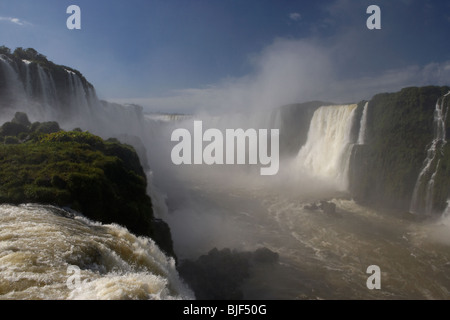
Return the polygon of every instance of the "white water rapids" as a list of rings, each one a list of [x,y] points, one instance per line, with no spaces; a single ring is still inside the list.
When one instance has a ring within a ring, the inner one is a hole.
[[[20,206],[0,205],[0,299],[49,299],[53,300],[70,299],[193,299],[193,294],[181,281],[175,268],[175,262],[164,255],[151,239],[135,236],[122,227],[115,225],[103,225],[79,216],[72,216],[60,209],[48,206],[24,205]],[[68,267],[80,269],[80,286],[75,287],[68,285],[73,275]]]

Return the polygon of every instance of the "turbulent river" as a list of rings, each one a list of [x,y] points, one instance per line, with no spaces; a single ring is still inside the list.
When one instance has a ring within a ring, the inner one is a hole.
[[[280,254],[280,263],[275,266],[258,267],[245,285],[245,299],[448,299],[450,295],[450,218],[428,221],[417,221],[410,216],[392,212],[380,212],[363,207],[337,194],[334,199],[329,193],[331,201],[336,204],[336,214],[329,214],[308,208],[313,195],[299,194],[285,186],[260,184],[241,182],[237,184],[213,183],[222,180],[217,176],[204,180],[198,180],[189,188],[177,190],[183,199],[171,204],[171,213],[166,216],[174,234],[175,248],[181,254],[181,258],[198,256],[214,247],[221,248],[227,247],[242,250],[254,250],[260,247],[266,247]],[[381,290],[368,290],[366,283],[368,277],[367,268],[372,265],[380,266],[381,273]],[[194,175],[187,178],[191,182],[195,181]]]
[[[450,216],[444,213],[442,218],[428,219],[403,212],[383,212],[357,205],[347,194],[349,158],[354,143],[364,144],[366,116],[355,120],[355,105],[323,106],[315,112],[310,125],[307,141],[295,157],[281,159],[280,171],[276,176],[262,177],[250,166],[237,167],[223,166],[172,166],[156,182],[167,195],[168,210],[163,216],[171,227],[176,251],[180,258],[196,258],[215,247],[251,251],[264,246],[280,255],[279,265],[255,268],[244,289],[246,299],[448,299],[450,295]],[[372,273],[367,273],[368,266],[379,266],[381,273],[381,290],[369,290],[366,284]],[[314,209],[314,205],[323,199],[337,206],[334,214]],[[351,126],[356,121],[362,123],[357,141],[351,139]],[[189,126],[187,122],[178,124],[178,127]],[[229,120],[224,123],[238,123]]]

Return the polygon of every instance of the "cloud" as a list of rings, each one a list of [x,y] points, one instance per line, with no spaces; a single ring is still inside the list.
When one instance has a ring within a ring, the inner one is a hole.
[[[324,18],[339,20],[337,30],[333,32],[326,32],[326,37],[317,31],[304,38],[277,38],[259,52],[250,57],[251,71],[246,76],[225,79],[201,88],[187,88],[170,92],[165,96],[154,97],[130,101],[156,111],[179,112],[187,113],[205,111],[223,113],[258,110],[267,110],[287,104],[318,100],[340,103],[355,102],[372,98],[375,94],[383,92],[394,92],[409,86],[442,85],[450,85],[450,60],[446,58],[438,61],[409,59],[407,54],[399,49],[403,40],[385,33],[369,33],[365,25],[365,4],[358,3],[358,10],[349,10],[355,3],[350,0],[339,0],[332,2],[332,6],[323,7]]]
[[[251,60],[253,67],[253,72],[240,78],[227,78],[218,83],[202,88],[189,88],[171,91],[165,96],[138,99],[114,100],[120,103],[135,103],[144,106],[147,110],[163,112],[200,113],[205,112],[214,114],[229,113],[238,113],[244,111],[269,110],[286,104],[304,102],[314,100],[328,101],[340,103],[355,102],[372,98],[375,94],[383,92],[394,92],[409,86],[450,85],[450,61],[434,62],[423,65],[412,65],[387,69],[348,78],[340,70],[339,61],[336,57],[335,51],[320,43],[309,40],[275,39],[276,40]]]
[[[4,21],[12,23],[21,26],[30,25],[32,24],[28,22],[20,19],[19,18],[7,17],[0,17],[0,21]]]
[[[156,111],[166,110],[172,112],[177,109],[181,112],[204,111],[212,113],[223,113],[258,110],[267,110],[285,104],[321,97],[326,92],[327,87],[324,83],[324,79],[332,79],[332,67],[329,52],[320,46],[306,41],[298,41],[280,38],[275,40],[271,45],[266,47],[260,54],[253,56],[250,62],[253,68],[252,72],[245,76],[237,78],[228,78],[204,88],[191,88],[173,91],[165,97],[157,97],[146,99],[129,99],[129,103],[137,103]]]
[[[289,14],[289,18],[294,21],[298,21],[301,20],[301,14],[297,13],[298,12],[294,12]]]

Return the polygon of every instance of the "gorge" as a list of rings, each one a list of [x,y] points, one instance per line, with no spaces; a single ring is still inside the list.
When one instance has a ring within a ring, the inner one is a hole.
[[[450,125],[447,115],[450,87],[409,87],[398,92],[377,94],[367,101],[345,104],[316,101],[273,108],[272,114],[256,114],[246,113],[217,117],[198,115],[179,117],[150,117],[141,106],[117,104],[99,100],[93,87],[80,72],[69,67],[55,65],[33,49],[17,49],[13,52],[2,46],[0,54],[0,121],[12,123],[18,112],[26,113],[35,126],[56,120],[65,131],[80,128],[107,140],[111,138],[133,146],[141,165],[140,173],[147,179],[146,191],[151,200],[150,215],[162,220],[159,231],[170,227],[174,251],[179,261],[195,260],[208,261],[201,256],[215,248],[231,248],[250,253],[264,246],[279,255],[279,262],[272,264],[254,264],[246,280],[238,285],[244,299],[423,298],[446,298],[450,284],[446,271],[450,262],[446,215],[447,201],[450,197],[450,151],[446,139]],[[190,128],[195,120],[202,120],[205,128],[234,129],[278,129],[280,154],[279,173],[272,176],[261,176],[253,165],[217,167],[204,164],[180,168],[169,161],[172,148],[171,133],[178,128]],[[7,298],[26,297],[27,292],[37,292],[39,287],[61,280],[61,276],[38,285],[29,279],[22,280],[20,290],[9,283],[0,284],[0,295]],[[173,283],[160,297],[193,297],[179,282],[174,263],[167,255],[163,275]],[[111,276],[105,269],[103,249],[81,249],[86,251],[85,263],[80,263],[91,276]],[[378,264],[386,277],[382,291],[369,291],[365,286],[367,266]],[[8,207],[4,200],[2,217],[17,216],[18,221],[26,221],[27,213],[35,207]],[[23,143],[28,135],[7,131],[8,124],[1,135],[3,143]],[[0,269],[13,282],[20,278],[12,259]],[[317,201],[336,205],[336,215],[323,214],[313,206]],[[2,257],[5,261],[24,249],[15,244],[4,242],[4,246],[10,248]],[[152,275],[152,265],[141,268],[136,267],[143,284]],[[91,222],[90,232],[103,232],[115,228]],[[60,264],[74,263],[72,255],[58,254]],[[111,220],[104,223],[117,223],[132,230],[125,220]],[[118,239],[134,237],[121,229]],[[11,228],[15,220],[2,221],[0,225]],[[41,205],[65,205],[49,201],[42,201]],[[152,253],[136,259],[151,260]],[[116,259],[117,268],[128,265]],[[14,297],[12,289],[22,293]],[[29,223],[36,223],[32,214]],[[65,297],[75,297],[68,292]]]

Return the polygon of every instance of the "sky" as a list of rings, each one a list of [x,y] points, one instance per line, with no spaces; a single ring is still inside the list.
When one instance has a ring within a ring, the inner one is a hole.
[[[407,86],[450,85],[450,2],[442,0],[319,0],[107,0],[0,0],[0,44],[13,49],[17,47],[34,48],[53,62],[78,69],[95,87],[100,98],[111,101],[142,104],[147,110],[167,112],[194,112],[198,110],[219,110],[227,112],[248,107],[270,108],[285,104],[315,100],[339,102],[358,102],[380,92],[393,92]],[[81,10],[81,30],[69,30],[65,24],[70,15],[66,13],[68,5],[78,5]],[[381,29],[368,29],[366,23],[371,14],[366,12],[371,4],[379,6]]]

